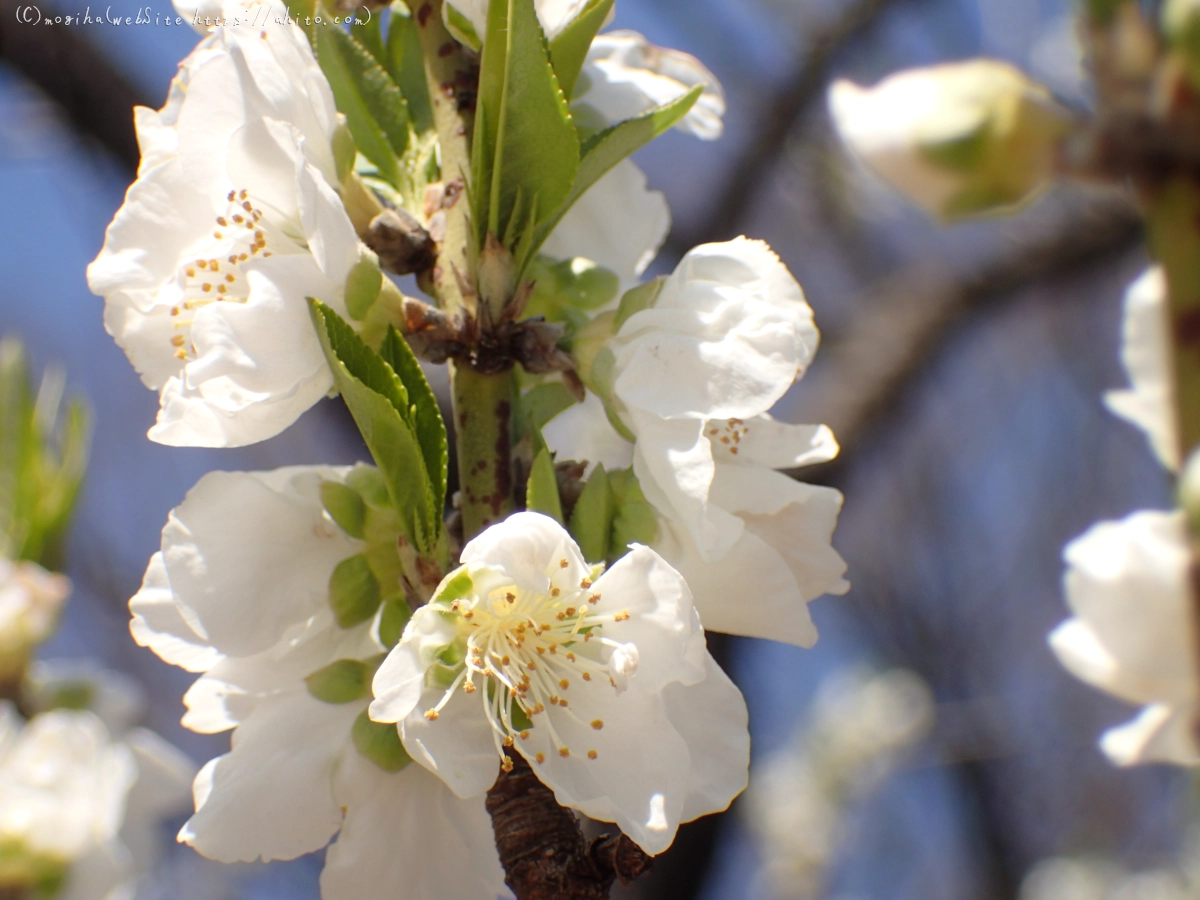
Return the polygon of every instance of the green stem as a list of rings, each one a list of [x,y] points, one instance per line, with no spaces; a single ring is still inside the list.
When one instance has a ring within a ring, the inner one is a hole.
[[[456,444],[464,535],[468,541],[491,524],[504,518],[514,510],[511,440],[511,423],[515,387],[512,372],[493,375],[482,374],[464,365],[451,365],[454,421],[457,431]]]
[[[429,280],[423,281],[422,288],[435,295],[442,307],[453,315],[471,308],[461,289],[458,275],[471,280],[475,254],[470,245],[469,204],[466,191],[470,170],[470,139],[473,123],[473,96],[478,76],[459,44],[445,28],[442,17],[443,0],[406,0],[418,27],[435,126],[439,140],[442,181],[446,187],[444,239],[438,249],[438,259]]]

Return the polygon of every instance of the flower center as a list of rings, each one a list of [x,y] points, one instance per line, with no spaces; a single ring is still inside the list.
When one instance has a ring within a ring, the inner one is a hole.
[[[272,230],[264,220],[264,213],[251,202],[248,190],[230,190],[227,196],[227,208],[224,215],[216,216],[212,235],[195,247],[196,257],[181,265],[177,280],[182,296],[181,304],[171,307],[173,334],[170,339],[175,356],[181,360],[195,357],[195,349],[187,335],[194,320],[194,310],[215,302],[246,303],[249,297],[249,284],[239,266],[255,256],[270,257],[273,251],[268,250],[268,232]]]
[[[448,612],[458,617],[459,633],[465,644],[465,657],[453,661],[450,671],[454,676],[439,704],[423,714],[433,721],[459,687],[467,694],[479,693],[505,772],[514,765],[505,750],[513,746],[515,739],[528,739],[531,727],[545,727],[560,756],[570,757],[571,749],[555,729],[548,708],[599,731],[605,725],[601,719],[588,717],[571,702],[581,682],[606,681],[619,693],[636,667],[636,648],[603,637],[604,624],[630,618],[628,611],[596,612],[602,598],[587,577],[577,584],[566,584],[565,574],[551,577],[548,592],[534,592],[512,584],[492,588],[487,594],[451,602]],[[597,759],[596,750],[587,750],[588,759]],[[569,565],[564,559],[559,563],[564,571]]]
[[[705,434],[709,439],[715,453],[719,450],[725,450],[731,455],[736,457],[738,453],[738,445],[743,437],[749,430],[749,426],[741,419],[733,418],[721,423],[711,421],[706,425]]]

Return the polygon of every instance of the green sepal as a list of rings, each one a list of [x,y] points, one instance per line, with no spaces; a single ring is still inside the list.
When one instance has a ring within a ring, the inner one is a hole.
[[[555,471],[550,452],[543,447],[535,456],[530,472],[526,496],[526,508],[553,517],[561,524],[564,520]]]
[[[358,554],[341,561],[332,571],[329,584],[330,602],[339,626],[343,628],[349,628],[368,620],[376,613],[383,598],[380,584],[365,554]]]
[[[666,276],[660,276],[626,291],[622,297],[612,327],[614,335],[628,319],[636,313],[653,307],[666,280]]]
[[[448,31],[462,44],[475,52],[479,52],[481,48],[481,41],[470,19],[457,10],[450,2],[444,2],[443,7],[443,21]]]
[[[405,599],[401,596],[396,596],[386,600],[383,604],[378,626],[378,636],[381,644],[390,650],[398,643],[406,624],[411,617],[411,611]]]
[[[630,543],[650,545],[657,539],[659,528],[656,510],[645,498],[637,478],[630,468],[608,473],[608,480],[613,494],[614,512],[609,548],[609,561],[613,562],[625,554]]]
[[[339,111],[344,114],[359,151],[376,166],[381,176],[398,188],[401,183],[401,173],[397,157],[403,155],[407,147],[409,133],[407,106],[399,88],[371,53],[346,31],[338,27],[325,27],[314,30],[318,63],[329,82]]]
[[[378,297],[382,287],[383,275],[376,261],[368,256],[352,266],[347,276],[344,288],[344,298],[349,318],[356,321],[362,321]]]
[[[434,118],[428,90],[421,45],[417,27],[407,9],[401,4],[393,4],[390,10],[386,49],[386,68],[406,100],[411,124],[417,133],[424,133],[434,130]]]
[[[449,450],[447,431],[434,393],[413,351],[394,326],[389,326],[380,350],[380,356],[393,370],[405,386],[412,410],[412,419],[430,480],[434,491],[434,507],[440,511],[444,506],[447,487]]]
[[[607,560],[609,554],[610,534],[612,530],[615,510],[614,495],[606,472],[602,464],[598,464],[588,480],[573,509],[569,529],[578,544],[586,561],[599,562]]]
[[[510,708],[510,719],[513,729],[519,732],[524,731],[532,730],[534,726],[532,720],[522,707],[515,701]]]
[[[547,257],[537,256],[526,269],[525,280],[534,282],[534,289],[525,310],[527,316],[542,316],[551,321],[580,322],[579,318],[571,313],[577,311],[589,311],[601,308],[612,301],[620,291],[620,279],[614,272],[582,257],[554,262]]]
[[[472,151],[471,203],[478,247],[482,247],[489,232],[504,241],[517,259],[517,270],[521,271],[536,248],[540,220],[560,207],[576,179],[581,149],[566,100],[551,65],[549,50],[532,0],[497,0],[489,4],[487,34],[481,60],[480,86]]]
[[[364,662],[352,659],[340,659],[311,673],[304,678],[310,695],[317,699],[330,704],[342,704],[370,697],[370,680],[373,673]]]
[[[347,474],[345,481],[346,485],[355,491],[369,504],[376,507],[390,507],[391,500],[386,479],[381,471],[373,466],[359,464]]]
[[[540,247],[572,205],[597,181],[615,165],[667,130],[683,118],[703,93],[704,85],[697,85],[688,92],[670,103],[628,120],[616,124],[592,136],[583,143],[578,167],[573,184],[558,208],[546,219],[540,222],[534,241],[534,250]]]
[[[342,483],[323,479],[320,486],[320,494],[323,507],[338,526],[350,537],[362,539],[367,515],[367,508],[362,496],[352,488]]]
[[[539,433],[544,426],[562,412],[576,403],[576,399],[569,389],[560,381],[547,381],[533,387],[520,397],[521,425],[523,432],[528,434]]]
[[[401,742],[396,724],[374,722],[369,718],[368,711],[364,710],[356,719],[352,727],[351,734],[353,742],[358,752],[385,771],[393,773],[402,771],[412,760]]]
[[[393,367],[373,350],[332,309],[310,297],[310,307],[315,327],[333,373],[335,382],[386,482],[393,508],[398,512],[401,530],[420,554],[429,554],[438,545],[442,529],[442,504],[438,498],[444,495],[444,488],[435,483],[427,469],[424,449],[418,435],[418,406],[410,403],[408,388]]]
[[[565,96],[570,99],[592,43],[613,8],[615,0],[591,0],[550,43],[550,54],[554,69]]]
[[[465,564],[445,578],[430,602],[448,605],[455,600],[467,598],[471,595],[474,589],[473,581]]]
[[[343,122],[336,127],[331,138],[331,147],[334,158],[335,171],[339,184],[345,181],[355,169],[358,151],[352,134],[348,126]]]
[[[84,680],[66,682],[59,685],[44,704],[39,704],[38,711],[44,712],[56,709],[79,710],[87,710],[91,709],[96,699],[96,691],[94,685]]]

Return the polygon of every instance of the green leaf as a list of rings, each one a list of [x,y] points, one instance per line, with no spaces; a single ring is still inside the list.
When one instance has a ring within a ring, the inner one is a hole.
[[[563,411],[576,403],[576,399],[561,381],[550,381],[535,386],[521,396],[520,403],[523,419],[522,425],[526,432],[539,432],[550,421]]]
[[[387,54],[384,44],[382,30],[382,17],[372,14],[370,20],[353,26],[350,33],[364,49],[368,51],[378,64],[387,68]]]
[[[419,410],[410,401],[407,389],[392,367],[365,344],[337,314],[320,302],[310,298],[310,308],[316,329],[334,376],[334,380],[387,484],[392,507],[398,512],[403,533],[421,554],[428,554],[438,542],[442,528],[442,492],[428,472],[422,446],[417,434]],[[445,479],[440,473],[435,478]]]
[[[593,40],[606,20],[614,5],[615,0],[592,0],[550,43],[550,54],[554,69],[565,96],[570,99]]]
[[[434,393],[413,351],[394,326],[390,325],[380,350],[381,356],[403,383],[412,406],[412,420],[424,459],[426,471],[430,477],[434,493],[434,506],[440,511],[444,506],[447,487],[449,450],[447,431]]]
[[[326,511],[338,526],[349,536],[359,539],[364,538],[364,528],[367,512],[366,505],[361,495],[352,488],[342,483],[328,480],[323,480],[320,486],[320,494],[323,506]]]
[[[526,498],[526,506],[528,510],[539,512],[553,517],[561,524],[564,519],[554,466],[549,450],[543,448],[535,457],[529,476]]]
[[[359,554],[341,561],[334,569],[329,582],[330,602],[340,628],[350,628],[371,618],[379,607],[382,598],[380,585],[365,554]]]
[[[378,169],[382,177],[399,188],[401,181],[401,171],[396,157],[404,153],[408,140],[408,114],[404,97],[387,72],[361,44],[339,27],[317,28],[315,34],[318,61],[329,82],[338,108],[346,117],[347,123],[359,149]]]
[[[356,719],[352,727],[351,736],[356,749],[365,757],[387,772],[399,772],[412,761],[402,744],[395,724],[374,722],[369,718],[368,711],[364,710]]]
[[[472,205],[479,247],[489,232],[503,239],[510,250],[522,243],[527,247],[526,256],[536,248],[530,246],[539,217],[558,208],[570,191],[579,165],[580,145],[565,98],[550,62],[549,50],[532,0],[496,0],[489,5],[487,36],[484,44],[473,151]],[[518,268],[525,261],[518,255]]]
[[[588,311],[601,308],[616,298],[620,289],[620,279],[615,273],[587,259],[580,257],[559,261],[538,255],[532,260],[526,271],[525,279],[534,282],[535,287],[526,307],[526,316],[543,316],[549,320],[571,322],[579,318],[573,311]]]
[[[612,326],[613,334],[633,315],[645,309],[652,308],[666,280],[665,276],[660,276],[628,290],[622,297]]]
[[[408,621],[411,617],[411,610],[403,597],[393,597],[384,603],[380,617],[378,629],[380,642],[389,650],[397,644]]]
[[[359,463],[346,477],[346,485],[354,490],[369,504],[376,507],[391,507],[391,500],[386,479],[383,474],[378,468]]]
[[[615,165],[667,130],[684,117],[702,94],[704,85],[697,85],[690,91],[673,102],[612,126],[591,137],[583,144],[577,173],[569,192],[558,208],[549,218],[539,222],[534,249],[541,246],[562,217],[587,189]]]
[[[407,103],[411,124],[419,134],[434,130],[434,122],[419,35],[416,24],[402,4],[393,4],[389,21],[386,50],[386,67],[393,80],[399,87]]]
[[[340,659],[309,674],[305,679],[308,692],[317,699],[330,704],[342,704],[370,697],[370,673],[366,664],[361,661],[352,659]]]
[[[598,464],[586,484],[572,512],[569,530],[579,545],[585,559],[593,563],[606,561],[609,554],[609,540],[615,511],[614,498],[608,477],[602,464]]]
[[[377,263],[373,259],[365,258],[355,264],[348,273],[344,288],[344,297],[348,315],[352,320],[362,321],[378,297],[382,287],[383,275]]]
[[[615,511],[609,547],[609,561],[613,562],[625,554],[630,543],[652,544],[658,535],[658,518],[653,506],[647,501],[631,468],[609,472],[609,483],[612,490]]]

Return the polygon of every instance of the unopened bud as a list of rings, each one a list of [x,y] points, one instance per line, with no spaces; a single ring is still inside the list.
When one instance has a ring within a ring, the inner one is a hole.
[[[869,90],[846,81],[835,82],[828,99],[834,122],[842,138],[868,165],[922,208],[939,218],[952,219],[1000,209],[1026,201],[1050,180],[1057,146],[1071,128],[1072,117],[1048,92],[1009,64],[985,59],[911,70],[891,76]]]
[[[434,265],[436,258],[436,245],[429,233],[414,216],[401,208],[384,210],[373,218],[363,237],[364,243],[378,255],[381,266],[388,271],[398,275],[405,275],[427,270]]]
[[[497,312],[506,306],[513,296],[515,284],[515,261],[511,254],[490,231],[486,237],[484,246],[479,260],[478,275],[478,293],[484,304],[493,311]]]

